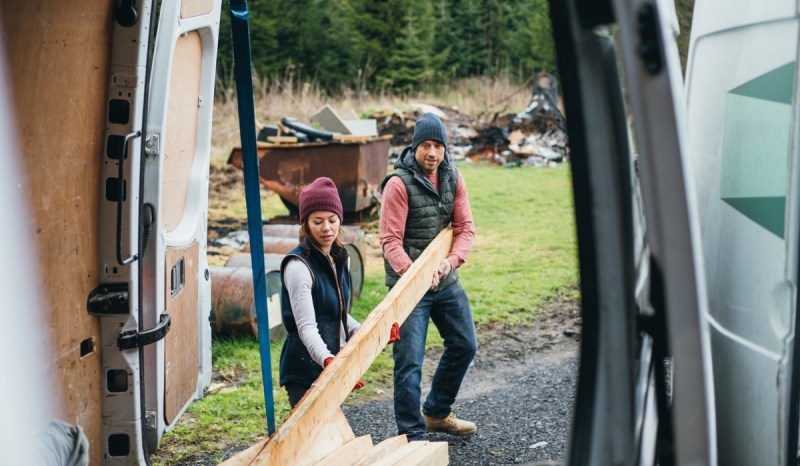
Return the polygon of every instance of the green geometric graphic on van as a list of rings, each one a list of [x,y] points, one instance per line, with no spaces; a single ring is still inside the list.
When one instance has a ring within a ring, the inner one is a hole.
[[[722,200],[741,213],[777,236],[783,239],[784,233],[792,109],[791,105],[794,76],[794,61],[757,77],[729,91],[726,96],[722,148],[722,167],[720,193]]]

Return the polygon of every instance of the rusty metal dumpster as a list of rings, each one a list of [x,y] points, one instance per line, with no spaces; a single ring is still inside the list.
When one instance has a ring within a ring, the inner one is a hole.
[[[262,185],[278,194],[289,210],[292,216],[296,216],[299,208],[299,194],[303,187],[322,175],[331,178],[338,188],[345,215],[358,213],[377,204],[380,184],[388,170],[388,166],[390,135],[378,137],[350,137],[329,142],[289,143],[281,144],[258,142],[257,148],[258,152],[260,179]],[[242,169],[241,149],[235,146],[227,162]]]

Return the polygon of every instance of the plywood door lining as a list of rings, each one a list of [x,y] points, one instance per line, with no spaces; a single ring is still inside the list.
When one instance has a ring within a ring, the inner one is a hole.
[[[85,340],[99,341],[100,329],[98,320],[86,312],[86,297],[98,283],[97,264],[99,187],[105,125],[105,104],[110,64],[113,2],[86,0],[55,2],[48,0],[4,0],[2,4],[2,38],[9,72],[10,96],[14,99],[15,123],[18,129],[20,154],[26,177],[20,183],[29,195],[27,200],[33,234],[28,243],[13,246],[37,251],[39,259],[38,269],[45,308],[42,334],[37,336],[52,352],[53,365],[49,368],[55,388],[53,404],[59,411],[54,416],[80,425],[90,441],[90,464],[100,464],[102,456],[102,428],[100,343],[96,343],[94,352],[81,358],[80,343]]]
[[[166,254],[165,287],[165,308],[172,320],[171,327],[165,339],[164,413],[165,423],[171,424],[188,401],[192,399],[197,387],[197,373],[199,364],[198,307],[199,251],[199,243],[195,242],[185,248],[167,248]],[[184,262],[184,288],[173,297],[171,291],[171,270],[182,258]]]
[[[211,12],[213,4],[212,0],[183,0],[181,4],[181,18],[188,18],[205,15]]]
[[[163,138],[164,158],[162,176],[162,193],[161,210],[162,226],[165,232],[170,232],[179,225],[185,210],[192,169],[196,156],[197,129],[199,114],[198,101],[200,94],[202,63],[202,42],[198,32],[194,31],[179,37],[176,43],[170,81],[169,101],[166,115],[167,125]]]

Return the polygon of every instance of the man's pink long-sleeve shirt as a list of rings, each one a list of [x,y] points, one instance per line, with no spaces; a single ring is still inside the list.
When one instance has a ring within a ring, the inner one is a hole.
[[[391,266],[399,275],[403,275],[413,262],[403,249],[403,240],[408,212],[408,195],[404,183],[400,178],[395,176],[389,179],[384,188],[382,196],[382,204],[380,224],[380,241],[384,256]],[[450,253],[447,257],[454,270],[467,260],[473,245],[475,234],[475,227],[463,177],[460,172],[454,198],[454,208],[452,224],[454,234],[454,238]],[[426,175],[438,193],[438,174]]]

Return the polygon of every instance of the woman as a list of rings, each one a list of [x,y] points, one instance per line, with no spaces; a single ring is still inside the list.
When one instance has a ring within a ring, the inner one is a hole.
[[[351,294],[350,289],[349,254],[339,239],[343,211],[337,188],[330,178],[320,177],[304,188],[299,197],[300,231],[300,244],[284,258],[281,265],[282,293],[282,318],[288,334],[282,349],[280,363],[280,385],[285,387],[292,408],[298,403],[322,371],[361,325],[349,314]],[[363,388],[363,382],[359,381],[355,389]]]

